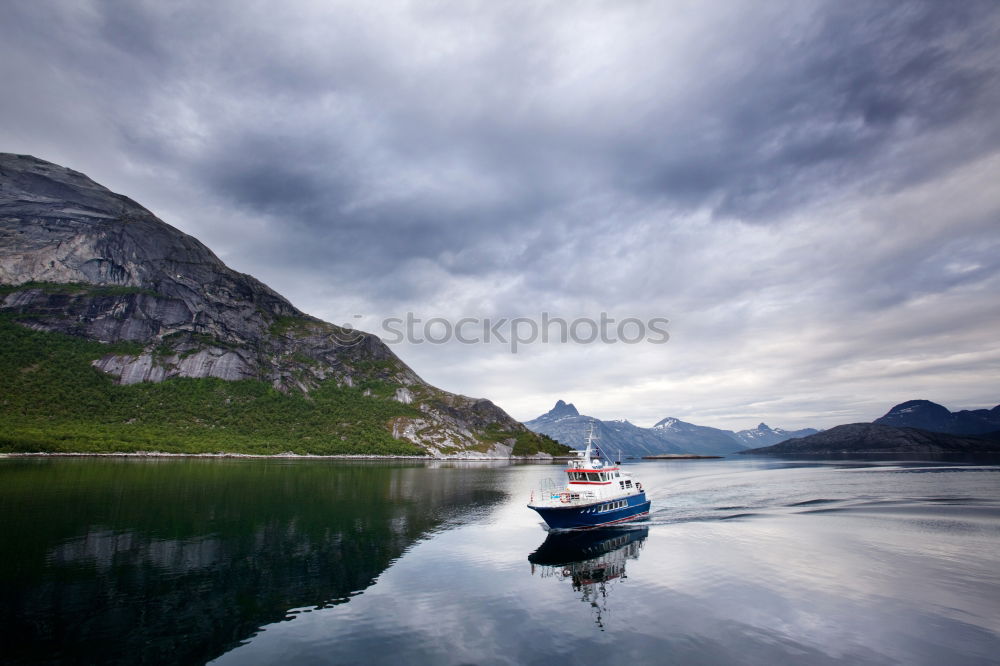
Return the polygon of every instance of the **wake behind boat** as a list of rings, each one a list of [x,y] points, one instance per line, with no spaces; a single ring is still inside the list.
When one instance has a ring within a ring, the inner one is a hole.
[[[640,483],[632,479],[631,474],[623,472],[609,461],[605,461],[600,449],[594,444],[593,427],[587,437],[585,451],[576,451],[577,459],[569,462],[566,470],[567,482],[564,488],[548,479],[541,489],[533,492],[528,507],[536,511],[552,529],[581,529],[601,527],[625,522],[648,516],[650,504]]]

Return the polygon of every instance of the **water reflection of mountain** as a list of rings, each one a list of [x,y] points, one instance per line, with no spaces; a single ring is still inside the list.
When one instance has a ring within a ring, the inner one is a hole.
[[[608,611],[608,596],[614,581],[626,579],[626,562],[631,559],[637,559],[643,543],[648,534],[648,527],[628,529],[613,529],[567,532],[550,532],[545,541],[528,558],[532,566],[532,574],[538,573],[542,578],[570,579],[574,592],[580,593],[580,600],[591,605],[595,613],[595,623],[604,631],[603,617]]]
[[[421,465],[310,463],[283,464],[270,461],[111,461],[65,460],[6,462],[0,500],[0,638],[6,662],[81,661],[91,663],[204,663],[252,636],[260,626],[286,619],[288,609],[339,604],[365,588],[419,537],[471,511],[500,502],[503,494],[484,481],[481,470],[473,468],[435,469]]]

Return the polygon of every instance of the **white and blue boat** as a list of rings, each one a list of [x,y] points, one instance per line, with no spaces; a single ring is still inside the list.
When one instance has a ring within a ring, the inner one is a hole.
[[[576,452],[577,458],[570,461],[566,470],[567,480],[565,487],[549,481],[541,489],[533,492],[528,507],[536,511],[551,529],[584,529],[602,527],[627,522],[648,516],[651,502],[647,500],[642,484],[634,480],[630,474],[621,470],[618,465],[606,460],[599,447],[594,444],[593,427],[586,438],[586,450]]]

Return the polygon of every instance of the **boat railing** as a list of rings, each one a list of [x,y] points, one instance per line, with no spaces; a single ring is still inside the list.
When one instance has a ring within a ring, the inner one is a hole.
[[[591,490],[567,490],[566,486],[550,479],[543,479],[540,487],[532,491],[531,504],[570,505],[592,503],[598,499],[597,494]]]

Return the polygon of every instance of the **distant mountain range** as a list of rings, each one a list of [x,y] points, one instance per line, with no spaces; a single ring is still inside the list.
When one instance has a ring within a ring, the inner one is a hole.
[[[756,428],[737,432],[693,424],[671,417],[663,419],[650,428],[637,426],[625,420],[603,421],[580,413],[573,404],[559,400],[549,412],[525,423],[529,429],[553,438],[564,444],[578,448],[584,446],[586,436],[593,423],[595,435],[601,447],[608,455],[639,456],[670,453],[713,454],[724,454],[742,451],[748,447],[774,444],[789,438],[806,436],[818,432],[812,428],[793,431],[770,427],[763,423]]]
[[[1000,452],[1000,405],[990,409],[951,411],[939,404],[926,400],[912,400],[894,406],[887,414],[871,423],[860,423],[841,425],[820,433],[784,441],[779,444],[746,450],[740,453],[765,454],[812,454],[816,455],[846,453],[957,453]]]
[[[752,454],[807,455],[847,454],[854,453],[963,453],[1000,452],[1000,433],[977,436],[963,436],[930,431],[916,428],[887,426],[876,423],[858,423],[841,425],[807,437],[791,439],[775,445],[739,452]]]
[[[942,405],[926,400],[911,400],[894,406],[886,415],[874,421],[875,424],[899,427],[912,427],[934,432],[958,435],[977,435],[1000,430],[1000,404],[991,409],[965,410],[952,412]]]
[[[796,430],[788,430],[780,428],[771,428],[762,422],[756,428],[752,429],[742,430],[734,433],[745,445],[750,447],[775,444],[791,438],[808,436],[819,432],[819,430],[812,428],[807,428]]]

